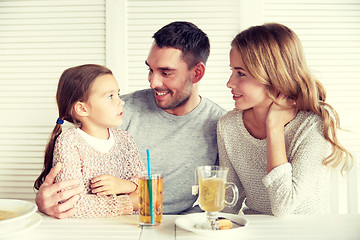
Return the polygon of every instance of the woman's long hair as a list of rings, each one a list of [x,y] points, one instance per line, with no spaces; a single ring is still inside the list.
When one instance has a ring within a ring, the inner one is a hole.
[[[64,71],[60,77],[57,89],[56,97],[59,113],[59,118],[67,121],[76,125],[81,124],[75,117],[73,106],[79,101],[84,102],[88,100],[90,93],[91,86],[96,78],[103,75],[112,73],[109,69],[103,66],[92,64],[88,64],[70,68]],[[36,180],[34,184],[35,189],[39,189],[52,167],[53,155],[56,140],[62,131],[62,124],[56,124],[52,132],[48,143],[46,147],[44,159],[44,166],[40,176]]]
[[[340,123],[338,114],[333,107],[326,102],[326,91],[320,81],[315,78],[306,63],[302,45],[296,34],[290,29],[283,25],[275,23],[263,24],[265,25],[251,27],[237,35],[233,40],[231,45],[239,50],[240,54],[248,72],[256,79],[263,84],[267,86],[269,96],[274,102],[279,92],[296,101],[298,109],[302,111],[310,111],[315,113],[321,117],[324,123],[323,132],[325,139],[331,144],[332,150],[331,154],[322,161],[324,165],[335,168],[342,164],[341,172],[345,169],[350,169],[352,165],[353,157],[340,143],[337,136],[337,129],[340,129]]]

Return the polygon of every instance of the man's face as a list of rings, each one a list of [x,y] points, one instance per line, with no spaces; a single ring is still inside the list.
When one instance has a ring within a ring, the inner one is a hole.
[[[188,64],[181,59],[182,52],[180,50],[173,48],[166,47],[160,48],[154,43],[150,51],[146,63],[149,68],[149,73],[148,78],[151,88],[153,89],[157,105],[169,113],[177,115],[176,112],[186,107],[193,90],[192,71],[188,69]]]

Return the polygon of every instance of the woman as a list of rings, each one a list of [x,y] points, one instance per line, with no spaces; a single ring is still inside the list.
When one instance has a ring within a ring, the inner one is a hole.
[[[231,43],[232,47],[230,53],[230,63],[232,74],[227,84],[231,89],[235,103],[235,110],[229,112],[218,121],[218,142],[220,158],[220,164],[230,168],[228,180],[233,182],[239,187],[240,199],[236,207],[225,210],[229,212],[238,213],[242,203],[246,197],[243,213],[259,213],[276,215],[322,213],[329,212],[329,172],[327,167],[336,167],[342,164],[342,170],[346,167],[352,158],[351,154],[338,142],[336,130],[340,127],[337,112],[326,101],[326,93],[324,87],[311,73],[306,63],[300,41],[292,30],[280,24],[264,24],[266,25],[252,27],[238,34]]]

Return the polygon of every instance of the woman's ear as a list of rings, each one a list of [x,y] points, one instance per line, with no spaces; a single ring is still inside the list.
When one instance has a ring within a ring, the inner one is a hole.
[[[200,81],[204,75],[205,71],[205,67],[204,63],[200,62],[198,63],[197,63],[193,69],[194,73],[193,83],[196,83]]]
[[[73,107],[75,114],[81,117],[85,117],[89,115],[89,110],[86,104],[86,103],[78,101],[78,102],[75,103]]]

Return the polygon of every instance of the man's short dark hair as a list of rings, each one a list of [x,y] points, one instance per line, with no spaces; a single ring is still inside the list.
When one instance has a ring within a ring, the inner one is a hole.
[[[188,65],[189,69],[193,68],[197,63],[202,62],[205,64],[207,60],[210,53],[210,45],[209,40],[206,34],[200,29],[195,25],[189,22],[177,21],[178,22],[173,22],[165,26],[156,32],[153,36],[155,44],[160,48],[165,47],[169,47],[181,50],[182,52],[182,58]]]

